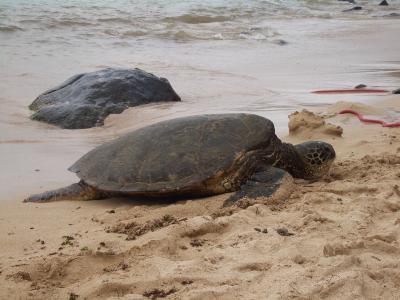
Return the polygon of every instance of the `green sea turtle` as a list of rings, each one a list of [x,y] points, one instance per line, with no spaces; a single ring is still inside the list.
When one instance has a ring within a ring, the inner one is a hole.
[[[24,202],[45,202],[66,199],[78,199],[85,200],[106,198],[116,196],[170,197],[186,195],[191,196],[203,196],[235,192],[224,204],[228,205],[246,196],[252,197],[271,196],[280,188],[284,178],[291,175],[298,178],[311,179],[319,178],[327,173],[335,157],[335,151],[330,144],[318,141],[311,141],[296,145],[281,142],[275,134],[274,125],[270,120],[257,115],[240,113],[242,114],[231,114],[199,115],[168,120],[136,130],[93,149],[71,166],[69,170],[76,173],[81,180],[69,186],[28,197]]]

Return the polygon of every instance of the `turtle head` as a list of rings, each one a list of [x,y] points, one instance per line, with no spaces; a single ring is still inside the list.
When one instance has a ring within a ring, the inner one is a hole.
[[[300,144],[294,146],[298,153],[305,166],[304,171],[299,177],[306,179],[316,179],[321,177],[328,173],[331,166],[336,156],[334,148],[329,144],[325,142],[319,141],[309,141],[304,143]]]

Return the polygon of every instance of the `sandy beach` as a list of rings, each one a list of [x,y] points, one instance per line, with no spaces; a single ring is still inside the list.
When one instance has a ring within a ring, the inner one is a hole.
[[[343,129],[343,135],[327,130],[325,125],[314,128],[313,113],[300,113],[302,126],[282,139],[294,143],[310,139],[321,139],[333,144],[338,156],[330,175],[316,182],[296,180],[296,190],[288,197],[253,205],[245,209],[238,208],[227,211],[220,208],[227,195],[194,200],[185,200],[170,204],[120,199],[81,202],[71,201],[43,204],[24,204],[19,201],[2,201],[0,234],[2,238],[0,269],[1,286],[0,297],[6,299],[155,299],[155,295],[175,299],[398,299],[400,283],[399,261],[400,189],[400,129],[362,124],[353,115],[336,115],[341,109],[351,107],[365,114],[385,117],[387,110],[400,111],[400,97],[389,96],[372,106],[354,103],[340,102],[318,111],[325,121]],[[276,232],[280,228],[285,228],[294,235],[282,236]]]
[[[338,114],[343,109],[351,108],[365,115],[393,122],[400,119],[400,96],[389,92],[400,87],[398,24],[398,2],[382,8],[367,1],[360,1],[366,9],[352,14],[341,13],[343,3],[332,2],[328,9],[322,5],[306,10],[303,1],[289,1],[289,8],[279,6],[270,13],[269,2],[253,7],[228,7],[209,2],[211,7],[188,7],[161,5],[151,14],[146,4],[124,8],[104,3],[92,6],[91,0],[84,4],[44,7],[26,2],[20,10],[14,9],[12,0],[0,6],[0,182],[0,299],[347,299],[400,299],[400,127],[390,128],[360,122],[353,114]],[[337,156],[330,173],[318,181],[295,180],[294,190],[283,193],[272,199],[250,199],[248,207],[221,209],[229,194],[197,199],[184,199],[174,202],[121,198],[92,201],[63,201],[39,204],[21,202],[29,195],[71,184],[78,178],[66,169],[90,149],[125,133],[156,122],[195,114],[252,112],[274,121],[277,134],[283,141],[296,144],[309,140],[322,140],[332,144]],[[137,67],[168,79],[183,102],[151,104],[127,109],[121,114],[108,116],[103,126],[77,130],[66,130],[31,120],[28,106],[39,94],[75,74],[111,67]],[[352,95],[346,94],[318,95],[310,92],[319,89],[348,89],[362,83],[370,88],[387,89],[389,93]]]

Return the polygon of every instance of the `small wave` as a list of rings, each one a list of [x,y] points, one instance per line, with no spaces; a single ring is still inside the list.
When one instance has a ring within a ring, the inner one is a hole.
[[[13,25],[0,25],[0,32],[11,32],[22,31],[24,30],[20,27]]]
[[[107,29],[103,31],[104,34],[112,36],[118,36],[121,34],[117,31],[112,29]]]
[[[180,31],[167,31],[157,34],[157,37],[163,39],[172,39],[178,42],[186,42],[196,40],[201,40],[201,38],[200,37],[196,37],[183,30],[178,30]]]
[[[213,39],[218,40],[224,40],[225,38],[223,34],[221,33],[216,33],[218,34],[214,34],[212,37]]]
[[[164,21],[172,23],[177,22],[185,23],[190,24],[196,24],[211,23],[222,22],[231,21],[233,17],[223,16],[222,15],[218,16],[196,15],[187,14],[186,14],[174,17],[168,17],[164,18]]]
[[[269,28],[263,27],[252,27],[248,30],[240,32],[239,37],[239,38],[253,40],[267,40],[267,39],[275,36],[279,34],[273,31]]]
[[[93,23],[88,21],[77,19],[53,19],[49,21],[47,25],[48,28],[59,28],[77,26],[90,26],[97,25]]]
[[[131,29],[131,31],[127,31],[122,33],[121,35],[124,37],[138,37],[147,35],[147,32],[146,31],[136,30],[132,31]]]
[[[39,18],[37,19],[25,19],[19,20],[19,23],[31,25],[29,24],[37,24],[42,22]]]
[[[97,21],[101,23],[110,23],[127,24],[132,24],[134,23],[133,19],[129,18],[112,17],[108,17],[106,18],[98,18]]]
[[[123,47],[130,47],[131,45],[130,43],[122,41],[118,41],[113,43],[114,46]]]
[[[181,30],[177,32],[173,35],[174,40],[179,41],[188,41],[196,39],[195,37],[188,33],[182,30]]]
[[[0,140],[0,144],[18,144],[35,143],[41,143],[44,141],[36,140],[26,140],[20,139],[17,139],[13,140]]]
[[[173,30],[169,30],[165,31],[161,31],[154,35],[155,36],[162,39],[173,40],[179,42],[203,41],[218,40],[237,40],[244,39],[248,40],[265,41],[270,41],[274,43],[281,44],[285,44],[286,42],[282,40],[279,41],[271,40],[272,37],[277,37],[278,33],[270,31],[266,32],[254,32],[232,31],[223,31],[215,33],[216,29],[214,32],[210,31],[205,32],[203,31],[174,30]]]
[[[240,35],[239,33],[239,37],[244,39],[255,40],[266,40],[267,38],[268,37],[260,33],[252,34],[245,34],[241,33]]]
[[[110,36],[126,38],[135,37],[139,37],[146,36],[148,33],[146,31],[138,30],[129,30],[121,32],[121,31],[113,29],[108,29],[101,31],[105,34]]]
[[[61,5],[61,8],[68,9],[75,9],[80,7],[73,5],[72,5]]]

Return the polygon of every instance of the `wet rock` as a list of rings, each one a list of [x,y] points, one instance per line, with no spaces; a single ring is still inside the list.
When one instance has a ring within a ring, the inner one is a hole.
[[[368,86],[364,84],[357,84],[359,85],[355,86],[355,89],[360,89],[365,88]]]
[[[356,2],[355,0],[337,0],[340,2],[347,2],[353,4],[357,3]]]
[[[388,6],[389,5],[387,1],[385,0],[384,0],[380,2],[379,6]]]
[[[170,101],[180,101],[180,98],[173,89],[167,79],[158,77],[139,69],[122,69],[109,68],[98,71],[75,75],[60,85],[39,95],[28,107],[37,112],[31,116],[32,119],[56,125],[62,128],[72,129],[87,128],[103,125],[104,119],[110,114],[119,114],[127,108],[139,105],[153,102]]]
[[[400,13],[391,13],[387,15],[382,16],[384,17],[389,18],[399,18],[400,17]]]
[[[288,42],[282,39],[277,39],[273,41],[273,43],[278,45],[283,46],[289,44]]]
[[[353,11],[362,10],[362,7],[360,6],[357,6],[353,7],[349,9],[344,10],[341,12],[349,12]]]

